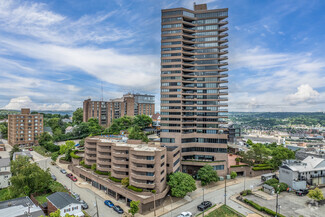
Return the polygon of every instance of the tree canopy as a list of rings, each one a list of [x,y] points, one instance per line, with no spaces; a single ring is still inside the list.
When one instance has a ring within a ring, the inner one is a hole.
[[[130,209],[128,211],[133,217],[137,212],[138,214],[139,208],[140,201],[131,201],[130,205]]]
[[[188,174],[180,172],[175,172],[177,173],[174,173],[169,176],[169,180],[167,184],[170,186],[171,190],[171,195],[177,197],[184,197],[188,193],[196,190],[196,185],[195,181],[192,176],[191,176]]]
[[[215,182],[219,181],[219,177],[218,177],[217,173],[211,165],[206,165],[202,167],[201,167],[198,172],[198,176],[201,181],[201,185],[204,186],[210,184],[211,182]]]
[[[322,192],[319,188],[315,188],[314,190],[310,190],[308,194],[306,195],[310,198],[318,201],[320,200],[324,200],[324,196]]]
[[[51,176],[49,170],[45,171],[40,168],[36,163],[30,163],[29,158],[20,156],[15,160],[11,161],[11,168],[12,176],[10,179],[11,185],[9,188],[9,194],[11,198],[14,198],[24,196],[28,196],[32,193],[41,192],[47,191],[52,181]]]
[[[152,119],[149,116],[145,115],[136,115],[135,117],[125,116],[124,116],[120,118],[114,119],[112,125],[109,127],[108,132],[110,134],[119,135],[121,130],[127,130],[133,127],[142,131],[145,127],[147,127],[152,123]]]
[[[73,112],[73,114],[72,119],[75,124],[81,124],[79,123],[83,122],[83,109],[81,108],[77,108],[75,112]]]

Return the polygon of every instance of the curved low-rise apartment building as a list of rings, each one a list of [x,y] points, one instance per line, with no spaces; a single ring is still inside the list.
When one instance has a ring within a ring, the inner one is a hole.
[[[133,200],[139,200],[141,203],[140,211],[143,212],[152,209],[154,198],[156,201],[156,205],[159,205],[162,200],[166,195],[168,191],[166,180],[167,170],[166,164],[167,154],[166,147],[160,147],[159,145],[151,144],[142,144],[137,140],[128,140],[127,142],[116,139],[110,139],[100,136],[95,137],[90,137],[85,139],[85,151],[84,160],[85,164],[90,166],[96,163],[96,170],[103,172],[110,172],[110,176],[118,179],[129,178],[129,185],[143,189],[143,192],[135,192],[124,187],[119,183],[114,183],[108,179],[108,176],[99,176],[90,170],[78,165],[72,166],[72,171],[96,187],[104,191],[117,199],[124,199],[128,205]],[[155,192],[155,198],[152,192]]]

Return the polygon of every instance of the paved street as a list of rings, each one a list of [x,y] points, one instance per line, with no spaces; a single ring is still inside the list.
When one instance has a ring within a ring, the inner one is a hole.
[[[99,196],[94,194],[92,191],[87,188],[81,188],[78,186],[68,178],[67,179],[66,175],[61,173],[59,168],[50,164],[51,160],[50,158],[47,158],[41,155],[36,152],[32,151],[31,153],[36,161],[42,169],[49,168],[50,168],[50,172],[56,176],[57,180],[57,181],[66,186],[74,192],[80,195],[81,199],[85,201],[88,205],[90,207],[86,210],[89,215],[94,216],[96,213],[96,207],[94,206],[96,199],[94,198],[97,198],[98,204],[99,216],[102,217],[114,217],[123,216],[121,215],[116,213],[113,209],[108,207],[104,204],[104,200],[103,198]]]
[[[237,194],[242,191],[244,187],[244,183],[242,182],[237,184],[227,187],[227,205],[228,205],[243,214],[246,215],[253,212],[231,200],[230,197],[235,194]],[[200,212],[197,209],[197,205],[199,205],[203,200],[203,190],[202,193],[202,197],[197,198],[183,206],[180,207],[172,211],[172,213],[168,213],[164,215],[161,216],[164,217],[175,217],[181,213],[182,212],[187,211],[191,212],[194,216]],[[206,200],[210,201],[214,204],[219,203],[224,203],[224,188],[217,190],[204,195],[204,200]],[[250,179],[246,181],[246,189],[248,189],[252,186],[256,187],[255,186],[261,183],[259,178],[257,179]]]

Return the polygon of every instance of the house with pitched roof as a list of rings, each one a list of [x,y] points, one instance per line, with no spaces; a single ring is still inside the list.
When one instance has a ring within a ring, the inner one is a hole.
[[[47,197],[48,203],[47,201],[48,213],[49,214],[59,209],[60,211],[60,216],[64,217],[67,214],[72,215],[76,217],[84,217],[84,213],[82,212],[82,208],[81,203],[67,193],[65,192],[57,192],[52,194]]]

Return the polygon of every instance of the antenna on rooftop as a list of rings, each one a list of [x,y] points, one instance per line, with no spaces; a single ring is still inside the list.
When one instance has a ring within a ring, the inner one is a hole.
[[[101,101],[103,101],[103,89],[102,80],[101,83]]]

